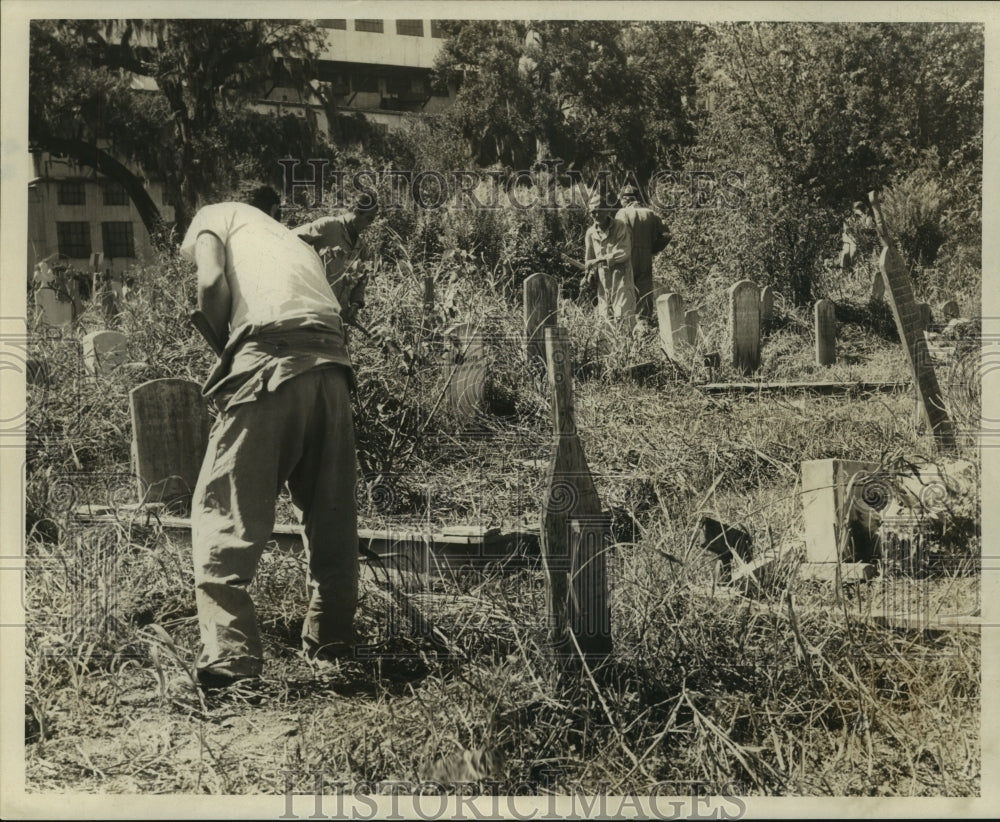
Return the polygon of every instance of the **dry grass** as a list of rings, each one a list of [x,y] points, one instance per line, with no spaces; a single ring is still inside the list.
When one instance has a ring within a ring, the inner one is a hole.
[[[459,573],[425,579],[413,598],[461,651],[447,658],[417,637],[386,595],[381,575],[366,567],[357,626],[379,646],[371,657],[316,671],[294,653],[306,596],[301,556],[266,552],[253,586],[267,650],[262,702],[206,702],[189,685],[197,638],[188,546],[143,519],[83,530],[68,519],[66,499],[123,502],[129,488],[126,390],[149,375],[204,374],[208,362],[192,333],[175,320],[184,307],[168,301],[120,319],[149,372],[125,372],[101,383],[66,369],[29,398],[26,743],[29,788],[33,791],[243,793],[281,794],[287,771],[322,771],[327,784],[420,780],[464,773],[490,792],[522,781],[538,792],[648,790],[656,783],[701,780],[758,795],[861,795],[966,796],[979,794],[979,634],[966,629],[926,635],[879,626],[864,616],[879,603],[836,600],[828,586],[803,579],[790,558],[750,597],[723,586],[693,537],[700,516],[709,515],[749,530],[758,548],[793,544],[800,538],[799,461],[843,455],[884,464],[932,451],[929,440],[914,433],[908,394],[838,397],[710,397],[663,364],[637,380],[626,367],[637,362],[664,363],[654,334],[641,334],[597,355],[589,312],[569,301],[560,308],[579,366],[576,393],[579,430],[602,502],[615,511],[618,540],[612,553],[614,659],[592,670],[556,664],[545,649],[544,582],[536,569]],[[362,381],[358,402],[366,487],[363,524],[378,527],[475,523],[512,529],[537,520],[543,466],[551,450],[548,400],[526,366],[518,343],[519,313],[483,271],[478,281],[452,276],[470,261],[429,266],[406,262],[379,277],[369,299],[375,337],[351,340]],[[787,308],[764,349],[763,378],[895,379],[906,374],[898,347],[863,318],[843,325],[842,346],[855,360],[818,373],[804,316]],[[451,328],[459,321],[479,323],[490,335],[491,375],[515,398],[516,414],[463,429],[440,398],[448,377]],[[171,264],[149,274],[149,293],[181,293],[184,271]],[[35,356],[72,357],[82,329],[61,340],[33,339]],[[978,580],[966,577],[919,580],[940,601]],[[424,273],[435,276],[439,299],[433,316],[420,315]],[[709,338],[719,339],[723,319],[702,311]],[[391,478],[389,497],[371,493]]]

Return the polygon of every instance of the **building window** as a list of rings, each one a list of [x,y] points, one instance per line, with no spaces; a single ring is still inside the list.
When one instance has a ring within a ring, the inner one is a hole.
[[[423,20],[396,20],[396,33],[399,35],[420,36],[424,36]]]
[[[433,38],[446,38],[447,36],[443,24],[444,21],[438,20],[431,20],[430,25],[430,36]]]
[[[127,191],[122,185],[115,181],[107,180],[102,184],[103,194],[103,204],[110,206],[128,205],[130,201]]]
[[[102,234],[103,250],[106,258],[135,257],[133,226],[131,222],[102,222]]]
[[[85,188],[85,182],[81,180],[64,180],[59,183],[58,194],[58,204],[65,205],[82,205],[86,203]]]
[[[345,30],[347,29],[346,19],[322,19],[316,21],[317,25],[323,28]]]
[[[355,31],[364,32],[383,33],[383,20],[359,19],[355,21]]]
[[[71,222],[56,222],[58,250],[60,254],[70,258],[89,258],[91,253],[90,223],[85,221],[75,221]]]
[[[352,77],[352,88],[354,92],[367,93],[380,93],[379,78],[376,74],[369,72],[357,72]]]

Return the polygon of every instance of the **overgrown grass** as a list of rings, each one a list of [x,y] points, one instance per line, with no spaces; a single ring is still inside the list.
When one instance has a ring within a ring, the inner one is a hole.
[[[683,372],[666,364],[653,329],[600,347],[587,301],[565,299],[559,309],[575,355],[577,425],[603,505],[615,512],[612,607],[615,656],[593,670],[559,666],[546,650],[544,579],[538,569],[459,571],[410,583],[414,599],[461,651],[449,659],[418,638],[388,597],[377,568],[364,571],[358,626],[378,646],[371,657],[316,671],[294,653],[306,599],[303,557],[268,550],[252,586],[267,652],[262,703],[207,703],[190,686],[198,638],[188,545],[121,506],[132,499],[127,390],[158,375],[204,377],[211,359],[185,320],[193,293],[189,270],[169,258],[139,274],[140,290],[110,324],[127,332],[136,366],[100,380],[81,373],[80,337],[106,320],[89,313],[61,338],[33,334],[32,354],[55,365],[49,384],[29,387],[26,733],[28,782],[34,791],[283,793],[286,771],[323,772],[326,783],[468,778],[490,792],[522,781],[538,792],[650,790],[656,783],[704,781],[758,795],[974,795],[979,793],[979,636],[969,629],[922,635],[872,623],[872,590],[839,601],[828,584],[811,582],[798,573],[801,516],[799,462],[828,456],[870,460],[892,470],[904,461],[934,456],[930,438],[915,431],[910,392],[837,397],[708,395],[697,388],[698,381],[745,379],[724,364],[711,375],[694,356]],[[370,527],[432,528],[461,522],[517,529],[538,521],[544,468],[552,447],[548,391],[520,347],[520,306],[508,275],[471,253],[422,258],[406,247],[380,260],[364,321],[372,336],[352,331],[351,345],[360,378],[356,403],[363,483],[362,521]],[[844,299],[838,366],[815,367],[808,312],[779,303],[776,326],[764,343],[761,380],[906,380],[907,363],[883,320]],[[757,588],[725,587],[694,535],[703,514],[745,528],[759,551],[783,546],[786,556]],[[508,416],[459,420],[447,399],[461,325],[468,322],[485,334],[491,384],[511,402]],[[689,299],[700,307],[708,346],[722,349],[726,333],[722,274]],[[71,504],[88,500],[114,506],[122,516],[115,527],[83,528],[70,517]],[[968,577],[926,580],[931,592],[967,587]],[[424,277],[435,283],[435,307],[424,310]],[[951,549],[958,555],[976,554],[974,535]]]

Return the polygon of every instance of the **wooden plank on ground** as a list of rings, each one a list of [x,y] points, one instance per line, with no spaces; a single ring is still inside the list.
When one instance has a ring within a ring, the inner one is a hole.
[[[399,529],[358,529],[359,545],[372,551],[401,569],[436,575],[461,568],[481,570],[487,566],[513,569],[533,565],[539,556],[539,532],[532,530],[502,532],[498,529],[484,529],[476,527],[444,527],[439,533]],[[162,504],[149,505],[112,507],[92,505],[79,506],[74,512],[78,522],[92,525],[115,524],[131,518],[135,520],[143,519],[185,539],[190,539],[190,518],[165,513]],[[270,538],[279,552],[298,553],[304,550],[300,526],[291,524],[275,524]]]
[[[700,390],[710,394],[719,393],[778,393],[807,392],[821,394],[838,394],[886,392],[910,390],[911,382],[818,382],[780,381],[767,383],[746,382],[708,383],[699,386]]]

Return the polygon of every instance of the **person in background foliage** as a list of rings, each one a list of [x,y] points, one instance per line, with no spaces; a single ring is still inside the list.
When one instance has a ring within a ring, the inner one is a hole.
[[[615,217],[615,208],[599,193],[595,193],[589,202],[589,209],[593,224],[586,230],[584,263],[586,275],[597,276],[598,312],[602,319],[612,319],[624,330],[631,332],[635,326],[636,292],[632,274],[630,233],[626,223]]]
[[[615,217],[629,226],[631,234],[631,258],[632,272],[637,294],[636,300],[637,312],[642,319],[651,321],[655,316],[655,299],[652,273],[653,257],[666,248],[671,238],[670,233],[659,216],[640,202],[640,192],[634,185],[628,185],[620,194],[621,208]]]
[[[358,201],[350,211],[343,215],[324,217],[293,229],[296,235],[317,250],[324,259],[327,278],[342,309],[342,315],[348,324],[353,324],[359,310],[364,307],[367,278],[360,266],[360,235],[373,223],[378,211],[377,202],[369,197]]]
[[[869,204],[864,201],[855,201],[852,206],[852,212],[845,220],[842,227],[842,248],[839,258],[840,267],[845,271],[851,271],[859,262],[874,269],[874,275],[870,301],[875,302],[881,299],[884,293],[884,281],[878,265],[878,256],[881,250],[881,245]]]

